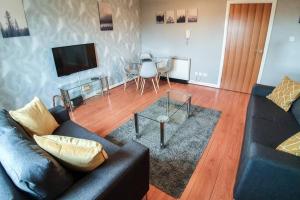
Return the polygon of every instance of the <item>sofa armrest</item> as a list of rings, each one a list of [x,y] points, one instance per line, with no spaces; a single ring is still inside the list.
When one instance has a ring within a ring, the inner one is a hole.
[[[122,147],[122,148],[110,157],[108,159],[105,163],[95,170],[78,181],[62,195],[59,199],[67,200],[78,199],[86,200],[99,199],[111,200],[116,199],[121,199],[140,200],[147,192],[149,188],[149,150],[145,147],[135,142],[130,142]]]
[[[61,124],[66,121],[70,120],[69,114],[67,110],[62,106],[57,106],[48,110],[50,111],[50,112],[58,123]]]
[[[253,95],[265,97],[271,93],[274,89],[276,87],[270,86],[265,85],[257,84],[253,86],[251,94]]]
[[[240,165],[242,171],[235,187],[235,199],[237,200],[241,199],[245,200],[250,199],[288,199],[293,200],[300,199],[300,192],[299,188],[300,182],[300,158],[256,143],[251,143],[249,150],[246,157]]]

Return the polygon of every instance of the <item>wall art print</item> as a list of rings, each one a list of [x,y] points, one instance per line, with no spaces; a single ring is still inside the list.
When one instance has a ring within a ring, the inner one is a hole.
[[[98,7],[100,19],[100,27],[101,31],[112,31],[113,29],[113,22],[112,9],[111,5],[107,2],[98,1]]]
[[[198,9],[196,8],[194,9],[189,9],[188,12],[188,22],[191,23],[196,23],[198,20]]]
[[[29,30],[26,19],[22,0],[0,0],[0,28],[3,38],[18,37],[24,36],[28,36],[30,35]]]
[[[168,10],[170,11],[166,11],[166,22],[167,24],[171,24],[175,23],[175,11],[173,10]]]
[[[177,23],[185,23],[186,21],[186,10],[184,9],[179,9],[178,11],[177,9],[176,15],[176,19]]]
[[[156,15],[156,23],[159,24],[164,24],[165,20],[165,12],[161,11],[159,12],[157,12]]]

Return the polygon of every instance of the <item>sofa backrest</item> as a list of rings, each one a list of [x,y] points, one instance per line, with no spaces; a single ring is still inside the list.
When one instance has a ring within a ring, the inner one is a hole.
[[[298,98],[293,104],[291,110],[291,111],[296,119],[299,125],[300,123],[300,98]]]

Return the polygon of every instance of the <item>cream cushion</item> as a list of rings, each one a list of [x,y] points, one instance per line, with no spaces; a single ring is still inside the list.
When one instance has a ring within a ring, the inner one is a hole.
[[[68,167],[74,170],[81,171],[90,171],[96,168],[102,164],[108,157],[106,153],[101,144],[95,141],[70,137],[54,135],[40,136],[34,135],[34,138],[37,144],[43,149],[55,157]]]
[[[34,134],[39,135],[48,135],[53,133],[53,132],[59,125],[51,114],[45,106],[39,99],[40,98],[35,97],[31,102],[24,106],[24,107],[14,111],[9,111],[9,113],[13,119],[23,126],[24,128],[29,134],[34,135]]]
[[[282,143],[276,148],[277,150],[292,154],[296,156],[300,156],[300,132],[297,133],[286,140]]]

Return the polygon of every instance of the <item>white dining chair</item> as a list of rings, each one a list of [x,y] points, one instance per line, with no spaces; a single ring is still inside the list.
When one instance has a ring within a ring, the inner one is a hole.
[[[139,64],[137,63],[128,63],[130,64],[125,64],[124,67],[124,91],[126,90],[127,86],[127,84],[128,80],[133,79],[134,79],[134,80],[136,84],[137,90],[139,86]]]
[[[140,59],[142,63],[145,62],[151,62],[153,60],[153,56],[149,53],[143,53],[140,55]]]
[[[160,59],[157,63],[157,69],[158,73],[157,80],[158,86],[159,88],[159,84],[160,78],[161,76],[165,76],[167,80],[169,86],[171,89],[171,86],[169,78],[169,73],[171,72],[172,68],[172,60],[168,58],[163,58],[165,59]]]
[[[146,79],[151,79],[155,92],[157,95],[158,85],[157,79],[158,71],[157,73],[156,63],[154,62],[143,62],[140,70],[141,94],[142,95],[144,91]]]

